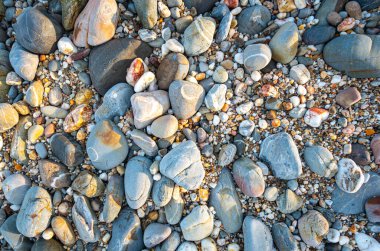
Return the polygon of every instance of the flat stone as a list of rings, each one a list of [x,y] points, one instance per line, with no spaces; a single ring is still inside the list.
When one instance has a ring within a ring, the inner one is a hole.
[[[215,84],[208,92],[204,100],[206,107],[212,111],[217,111],[221,110],[224,105],[226,101],[226,97],[227,87],[225,84]]]
[[[58,134],[54,134],[51,138],[50,145],[52,150],[52,154],[56,157],[64,164],[69,167],[73,167],[83,163],[84,159],[84,154],[81,145],[77,142],[75,141],[73,137],[68,134],[64,133],[56,133]]]
[[[282,223],[277,223],[273,224],[272,229],[272,233],[274,242],[277,248],[282,251],[298,251],[298,244],[297,240],[296,240],[288,227],[285,223],[281,222]]]
[[[357,88],[353,87],[350,87],[338,92],[340,93],[336,96],[336,102],[341,106],[344,108],[348,108],[350,107],[361,100],[361,95]]]
[[[263,174],[262,169],[257,165],[249,158],[244,157],[237,160],[233,163],[233,176],[235,181],[237,185],[244,194],[251,197],[260,197],[264,193],[265,187],[265,180]]]
[[[127,164],[125,169],[124,182],[125,193],[127,202],[129,206],[133,209],[137,209],[144,205],[150,194],[151,189],[153,184],[153,178],[149,170],[152,163],[149,159],[141,156],[136,156],[129,160]]]
[[[268,45],[264,44],[254,44],[246,47],[243,54],[244,58],[244,65],[247,70],[252,71],[257,71],[262,69],[266,66],[268,65],[271,60],[272,56],[272,54],[271,50]]]
[[[143,58],[147,57],[152,53],[152,49],[145,43],[136,39],[126,38],[119,39],[114,39],[91,50],[89,61],[89,68],[91,80],[96,90],[103,96],[112,86],[125,81],[126,73],[129,66],[136,57]]]
[[[300,235],[303,241],[308,245],[312,247],[317,248],[321,243],[323,239],[327,234],[329,230],[329,223],[321,213],[317,211],[313,210],[309,210],[308,212],[301,217],[298,221],[298,227]]]
[[[179,223],[182,217],[182,213],[184,209],[185,203],[181,195],[179,186],[175,186],[173,192],[172,197],[168,204],[164,207],[167,222],[172,225],[175,225]]]
[[[17,17],[17,22],[13,26],[16,33],[18,43],[27,50],[33,53],[38,54],[47,54],[51,53],[55,51],[57,47],[57,43],[58,39],[62,36],[63,29],[60,23],[44,9],[40,8],[27,8],[22,14]]]
[[[129,149],[127,140],[125,136],[117,126],[112,122],[108,120],[103,120],[98,122],[91,132],[88,138],[86,145],[86,149],[92,164],[94,165],[94,167],[100,170],[108,170],[113,168],[119,165],[124,161],[128,154]]]
[[[157,21],[158,17],[157,5],[157,1],[153,0],[133,0],[135,8],[140,20],[142,23],[144,28],[148,29],[152,29],[155,25]]]
[[[17,41],[13,45],[11,50],[9,54],[9,59],[12,66],[14,70],[19,76],[25,80],[30,81],[34,79],[37,69],[39,61],[39,59],[38,55],[33,54],[24,49]]]
[[[189,215],[188,215],[181,221],[180,226],[185,240],[192,241],[198,241],[204,239],[212,233],[214,220],[213,215],[210,211],[208,207],[203,205],[193,208]]]
[[[302,166],[298,150],[293,140],[289,134],[285,133],[278,133],[265,138],[261,145],[260,152],[260,158],[269,164],[274,174],[278,178],[288,180],[295,179],[299,177],[302,173]]]
[[[144,236],[143,237],[145,246],[148,248],[151,248],[156,246],[168,238],[171,233],[171,228],[167,225],[162,224],[158,223],[152,223],[147,226],[147,227],[144,232]]]
[[[338,163],[338,172],[335,177],[337,186],[343,191],[347,193],[356,193],[361,187],[364,183],[364,176],[362,171],[360,167],[357,166],[353,160],[346,158],[342,158]]]
[[[97,197],[103,195],[105,188],[105,186],[101,179],[93,173],[90,172],[86,170],[80,172],[76,178],[74,180],[71,187],[75,191],[89,198],[92,198]]]
[[[205,92],[202,86],[198,84],[186,81],[178,80],[172,83],[169,88],[169,97],[172,109],[175,115],[179,119],[187,119],[193,116],[198,110],[202,104],[205,96]]]
[[[370,36],[358,34],[351,34],[353,35],[341,36],[332,40],[324,47],[323,56],[327,64],[333,67],[333,68],[346,74],[350,77],[359,78],[368,78],[372,77],[375,78],[380,77],[380,70],[379,63],[380,57],[376,56],[380,46],[380,36]],[[351,53],[346,53],[348,51]]]
[[[131,96],[131,101],[134,118],[134,124],[137,129],[141,129],[145,127],[150,124],[157,118],[166,113],[170,106],[169,96],[167,92],[162,90],[158,90],[156,91],[137,93]]]
[[[75,203],[72,209],[72,219],[74,223],[77,230],[79,236],[83,241],[92,243],[98,241],[100,237],[100,231],[98,227],[98,223],[97,218],[91,206],[89,200],[85,196],[79,195],[75,195],[74,198]]]
[[[108,180],[107,188],[106,189],[105,194],[105,198],[103,210],[101,214],[100,218],[107,223],[110,223],[114,221],[117,217],[121,209],[124,198],[124,185],[123,178],[116,174],[111,176]]]
[[[25,196],[26,193],[32,185],[30,180],[27,176],[20,174],[13,174],[9,176],[2,182],[2,190],[4,194],[7,201],[13,204],[17,205],[21,205]]]
[[[299,42],[299,38],[298,29],[296,24],[292,22],[288,22],[283,24],[280,28],[275,34],[269,44],[272,52],[272,58],[276,61],[281,63],[286,64],[293,60],[297,53],[298,44]]]
[[[326,43],[332,39],[334,38],[336,32],[336,28],[332,26],[326,25],[315,25],[317,26],[313,26],[305,31],[303,34],[302,39],[307,45],[317,45]]]
[[[152,198],[155,205],[159,207],[163,207],[167,205],[170,201],[172,198],[173,191],[174,189],[174,182],[168,178],[164,176],[159,180],[154,182],[152,192]]]
[[[303,206],[303,198],[295,194],[292,190],[288,189],[287,189],[284,194],[279,195],[276,201],[277,202],[278,210],[284,214],[290,214],[296,211]]]
[[[54,216],[51,222],[52,229],[57,237],[64,245],[69,247],[75,244],[76,240],[76,237],[72,227],[69,221],[65,218],[61,216]]]
[[[349,157],[350,158],[357,164],[363,166],[367,165],[371,163],[371,158],[370,154],[367,150],[366,146],[361,144],[352,144],[352,149],[350,154]]]
[[[42,102],[44,92],[44,88],[42,82],[40,81],[34,81],[29,87],[26,93],[25,100],[30,106],[35,107],[39,107]]]
[[[17,250],[30,250],[33,244],[29,239],[21,234],[17,229],[16,224],[17,214],[13,214],[5,220],[5,222],[1,225],[0,232],[3,237],[8,244],[9,244],[12,249]]]
[[[25,164],[28,162],[29,158],[26,150],[27,144],[28,135],[27,134],[26,124],[28,124],[32,122],[32,117],[30,116],[22,116],[19,121],[15,129],[12,140],[11,147],[10,156],[14,159],[23,164]]]
[[[49,103],[54,106],[58,106],[62,104],[63,100],[63,97],[61,88],[57,86],[57,87],[52,88],[49,93]]]
[[[201,184],[205,175],[205,173],[201,159],[201,155],[199,150],[196,145],[193,141],[186,141],[179,144],[174,148],[170,152],[164,156],[160,163],[160,172],[164,175],[171,179],[177,184],[183,187],[188,190],[193,190],[198,188]]]
[[[261,220],[253,218],[252,216],[246,216],[243,223],[244,246],[244,251],[272,251],[274,247],[271,233],[269,229]]]
[[[70,173],[67,167],[63,165],[50,160],[39,160],[38,163],[39,173],[41,177],[41,180],[43,184],[50,188],[54,188],[61,189],[59,188],[69,187],[71,184]]]
[[[161,117],[160,117],[153,121],[152,125],[151,126],[151,131],[153,135],[159,138],[167,138],[173,135],[177,132],[178,128],[178,121],[176,117],[172,115],[165,115]]]
[[[232,177],[230,172],[227,168],[223,168],[219,176],[219,180],[215,188],[211,192],[210,203],[214,208],[217,216],[222,222],[224,229],[227,233],[235,233],[239,231],[242,225],[243,219],[242,209],[240,201],[234,185]]]
[[[243,9],[243,10],[239,15],[237,21],[238,19],[238,31],[242,33],[246,33],[252,35],[258,34],[266,28],[268,23],[271,19],[271,12],[265,7],[261,5],[257,5],[250,7]]]
[[[61,0],[62,12],[62,24],[65,30],[72,30],[74,27],[75,22],[77,18],[83,9],[86,5],[88,1],[89,0]]]
[[[144,249],[143,237],[143,233],[139,217],[136,214],[132,209],[124,208],[120,213],[118,217],[115,221],[112,226],[113,231],[112,232],[112,237],[108,245],[108,249],[117,251],[130,250],[140,250]]]
[[[319,175],[323,177],[331,178],[336,174],[337,170],[337,165],[335,160],[334,157],[329,150],[321,146],[309,146],[305,148],[304,153],[304,159],[306,163],[307,166],[314,172]]]
[[[156,75],[158,82],[159,89],[168,90],[171,83],[175,80],[183,80],[187,76],[189,69],[189,62],[187,58],[183,54],[179,53],[171,53],[166,56],[161,62],[160,66],[158,67]]]
[[[53,212],[53,207],[51,197],[49,193],[43,188],[36,186],[29,189],[26,193],[19,212],[16,223],[18,231],[22,234],[27,237],[35,237],[40,234],[49,226],[51,217]]]
[[[185,49],[186,54],[189,56],[194,56],[199,55],[203,53],[208,50],[212,43],[213,38],[216,28],[216,24],[214,19],[210,17],[198,17],[194,22],[187,27],[184,33],[183,41],[183,45]]]
[[[184,0],[185,6],[189,9],[191,9],[193,7],[196,9],[198,14],[203,14],[203,13],[211,11],[214,5],[217,1],[218,0],[212,0],[205,2],[201,0]]]
[[[228,144],[222,146],[218,156],[218,165],[222,166],[223,167],[228,165],[233,162],[233,160],[236,154],[237,150],[236,146],[233,144]]]
[[[39,125],[32,125],[28,130],[28,139],[32,144],[36,143],[39,138],[43,135],[44,131],[44,130],[43,126]]]
[[[145,133],[143,131],[136,129],[134,129],[130,134],[132,141],[145,152],[146,155],[151,156],[156,156],[158,151],[158,147],[155,141]]]

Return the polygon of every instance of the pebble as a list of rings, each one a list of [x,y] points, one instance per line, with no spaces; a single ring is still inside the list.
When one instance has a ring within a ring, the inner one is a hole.
[[[269,229],[261,220],[253,218],[252,216],[246,216],[243,223],[244,246],[244,251],[270,251],[274,249],[273,241],[271,233]]]
[[[144,240],[144,244],[147,248],[151,248],[156,246],[162,242],[170,236],[171,232],[171,228],[167,225],[162,224],[158,223],[150,223],[144,231],[144,235],[143,240]]]
[[[72,189],[85,196],[89,198],[92,198],[100,196],[104,194],[105,186],[101,179],[94,174],[86,170],[81,172],[80,172],[76,178],[74,180],[71,186]]]
[[[41,178],[42,183],[48,187],[51,188],[55,188],[60,189],[65,187],[69,187],[71,184],[70,173],[67,167],[51,160],[39,160],[38,163],[38,167]]]
[[[255,125],[253,121],[249,120],[245,120],[241,122],[239,126],[239,132],[242,136],[249,137],[253,132],[255,128]]]
[[[29,105],[33,107],[37,107],[41,105],[43,97],[44,92],[44,88],[42,82],[40,81],[34,81],[29,87],[27,91],[25,96],[25,100]]]
[[[375,164],[380,164],[380,134],[377,134],[372,138],[371,145],[370,145],[375,159],[374,160]]]
[[[272,229],[272,233],[274,242],[276,246],[279,250],[288,251],[295,251],[299,250],[298,247],[298,243],[297,241],[286,224],[282,222],[278,223],[273,224]]]
[[[21,205],[23,201],[24,197],[26,193],[32,185],[30,180],[27,176],[20,174],[12,174],[7,177],[2,183],[2,190],[4,194],[7,201],[13,204],[17,205]]]
[[[185,204],[185,203],[180,193],[179,186],[175,186],[173,192],[172,197],[168,204],[164,207],[167,222],[172,225],[175,225],[180,222],[181,218],[182,218],[182,214]]]
[[[16,225],[19,232],[23,235],[27,237],[35,237],[39,235],[48,227],[50,223],[50,219],[52,215],[52,203],[50,194],[43,188],[36,186],[29,189],[26,193],[19,212],[17,216]]]
[[[39,61],[38,55],[33,54],[24,49],[17,41],[13,45],[11,50],[9,54],[9,60],[14,70],[17,74],[18,75],[25,80],[30,81],[34,79],[36,74]]]
[[[212,233],[214,222],[213,216],[208,207],[204,205],[200,205],[193,208],[190,214],[183,218],[180,224],[181,229],[185,240],[190,241],[199,241],[207,237]]]
[[[133,209],[137,209],[144,205],[149,196],[153,183],[153,179],[151,174],[149,168],[152,163],[149,159],[141,156],[136,156],[129,160],[125,168],[124,183],[125,193],[127,202],[129,206]]]
[[[224,84],[217,84],[213,85],[211,89],[210,89],[205,97],[204,102],[207,108],[211,110],[212,111],[220,111],[223,107],[226,101],[227,86]]]
[[[281,26],[281,27],[275,34],[269,44],[269,46],[272,52],[272,58],[276,61],[281,63],[286,64],[292,61],[296,55],[298,46],[299,39],[298,30],[297,26],[292,22],[288,22]]]
[[[75,234],[71,225],[69,221],[65,218],[61,216],[54,216],[51,222],[52,229],[57,237],[64,245],[69,247],[75,244],[76,239]]]
[[[176,251],[197,251],[198,249],[196,244],[195,246],[195,244],[191,242],[185,241],[184,243],[183,241]]]
[[[364,182],[364,176],[362,171],[360,167],[357,166],[353,160],[346,158],[342,158],[338,163],[338,172],[336,175],[336,183],[339,188],[343,191],[347,193],[355,193],[360,189]]]
[[[269,187],[265,189],[264,196],[266,200],[271,201],[275,201],[277,199],[278,195],[278,188],[274,187]]]
[[[91,132],[88,138],[86,145],[86,150],[92,163],[94,167],[100,170],[108,170],[113,168],[117,166],[123,162],[127,156],[129,149],[127,139],[117,126],[112,122],[108,120],[103,120],[98,122]]]
[[[338,243],[340,238],[340,232],[338,230],[331,228],[330,228],[328,233],[327,236],[327,240],[332,243]]]
[[[356,1],[350,1],[346,3],[345,8],[345,9],[349,16],[354,18],[358,20],[360,20],[362,17],[362,12],[360,4]]]
[[[302,197],[299,196],[295,194],[292,190],[288,189],[284,193],[279,196],[278,197],[276,201],[277,202],[278,210],[283,213],[285,214],[289,214],[294,212],[296,211],[303,206],[303,202]]]
[[[380,249],[380,243],[375,239],[366,234],[362,233],[356,233],[355,236],[355,240],[360,251],[375,251]]]
[[[221,66],[218,66],[215,70],[212,77],[215,82],[220,83],[225,83],[228,79],[228,74],[226,70]]]
[[[57,44],[58,48],[58,50],[62,53],[66,55],[70,55],[77,52],[77,48],[76,47],[70,39],[71,38],[66,37],[62,37],[58,42]]]
[[[12,140],[11,145],[10,154],[11,158],[16,159],[19,163],[23,164],[27,164],[29,158],[27,153],[26,150],[26,145],[25,143],[27,139],[27,129],[30,124],[31,124],[32,118],[29,116],[22,116],[24,117],[20,117],[20,120],[15,129]]]
[[[323,177],[330,178],[332,178],[336,173],[338,169],[336,162],[333,156],[329,150],[321,146],[310,146],[305,148],[304,153],[304,159],[305,161],[307,166],[314,172]]]
[[[232,163],[237,151],[237,147],[233,144],[226,144],[221,147],[218,158],[218,165],[222,166],[223,167],[228,165],[231,163]]]
[[[84,104],[82,104],[73,109],[66,117],[64,123],[63,122],[63,127],[65,132],[70,133],[78,130],[85,125],[91,120],[92,110],[91,106]]]
[[[134,5],[137,13],[142,24],[145,29],[152,29],[156,23],[158,19],[158,8],[157,1],[151,0],[133,0]]]
[[[329,224],[323,215],[319,212],[314,210],[310,210],[305,214],[298,220],[298,227],[300,235],[303,241],[308,245],[312,247],[317,248],[321,243],[324,237],[328,234],[329,228]]]
[[[189,25],[193,22],[193,17],[191,16],[184,16],[179,18],[175,21],[175,25],[177,32],[181,33],[185,33],[184,32]]]
[[[242,225],[243,219],[242,209],[240,201],[233,182],[232,176],[230,172],[227,168],[223,168],[219,176],[219,180],[215,188],[211,190],[210,204],[214,207],[217,217],[223,222],[224,230],[228,233],[235,233],[239,231]]]
[[[11,86],[15,85],[17,86],[21,85],[22,81],[22,80],[15,72],[11,71],[6,74],[6,84],[9,85],[13,85]],[[6,62],[7,66],[6,66],[7,68],[9,64],[9,60],[7,60],[8,62]]]
[[[16,220],[18,215],[16,214],[12,214],[14,215],[9,216],[1,226],[0,231],[3,237],[10,246],[12,248],[15,250],[30,250],[33,244],[29,239],[21,234],[18,230],[16,226]]]
[[[107,223],[110,223],[114,221],[117,217],[121,209],[122,203],[125,197],[124,192],[124,187],[123,178],[116,174],[110,177],[108,181],[107,187],[105,191],[105,198],[103,210],[101,213],[100,218]]]
[[[257,165],[249,158],[244,157],[235,161],[233,165],[233,176],[235,181],[237,185],[245,195],[252,197],[259,197],[264,194],[265,186],[265,182],[263,174],[261,168]]]
[[[349,87],[339,92],[337,96],[336,97],[336,102],[341,106],[344,108],[348,108],[350,107],[361,100],[361,95],[357,88],[353,87]]]
[[[215,38],[216,43],[219,43],[227,39],[230,29],[233,18],[233,16],[231,12],[229,12],[225,15],[224,15],[219,25],[218,30],[216,33]]]
[[[134,87],[143,74],[149,70],[147,65],[145,63],[141,58],[137,58],[133,60],[129,67],[127,71],[126,79],[127,83]]]
[[[371,159],[370,154],[367,150],[366,146],[361,144],[352,144],[352,148],[349,157],[351,159],[357,164],[363,166],[367,165],[371,163]]]
[[[159,180],[154,182],[152,192],[152,198],[155,205],[159,207],[163,207],[167,205],[170,201],[171,200],[174,188],[174,182],[166,177],[164,176]]]
[[[61,88],[57,87],[53,87],[49,93],[48,100],[49,98],[49,103],[54,106],[58,106],[62,104],[63,100],[63,96],[62,93]]]
[[[246,8],[239,14],[238,19],[237,18],[239,24],[238,29],[238,31],[242,33],[246,33],[252,35],[259,33],[265,29],[271,19],[271,14],[269,10],[265,7],[261,5],[257,5],[250,7]]]
[[[312,28],[306,30],[303,34],[302,39],[307,45],[317,45],[324,44],[330,41],[330,40],[334,38],[336,31],[335,27],[334,27],[327,25],[318,25],[314,26],[310,27]],[[332,14],[333,12],[331,13],[330,13],[328,18],[330,19],[329,22],[330,23],[334,26],[336,26],[341,21],[336,21],[336,17]],[[340,19],[341,20],[340,14],[336,13]]]
[[[158,151],[158,147],[155,141],[150,137],[142,131],[137,129],[135,129],[131,132],[130,133],[130,137],[135,144],[143,150],[146,155],[151,156],[156,156]]]
[[[189,56],[194,56],[199,55],[208,50],[209,47],[211,46],[216,27],[215,20],[209,17],[200,17],[187,27],[184,33],[183,41],[183,45],[185,49],[186,54]]]
[[[244,59],[244,65],[247,70],[252,71],[258,71],[264,68],[264,67],[268,65],[272,57],[272,53],[271,50],[268,45],[264,44],[254,44],[247,46],[244,50],[244,55],[243,53]]]
[[[307,110],[304,116],[304,120],[306,124],[312,127],[316,128],[321,126],[322,122],[326,120],[328,118],[329,114],[330,113],[326,110],[321,108],[319,108],[314,107],[308,110]]]
[[[68,134],[64,133],[57,133],[52,136],[50,142],[51,149],[53,155],[59,159],[62,163],[69,167],[73,167],[83,163],[84,159],[84,154],[81,145],[75,141],[73,137]]]
[[[306,66],[302,64],[297,64],[299,65],[296,65],[291,68],[289,76],[293,79],[298,83],[302,85],[306,84],[310,80],[311,76],[309,71],[306,67]]]
[[[177,247],[179,246],[181,242],[181,238],[179,233],[176,231],[172,231],[172,232],[168,238],[162,243],[161,248],[163,250],[172,251],[176,251]]]
[[[43,115],[47,117],[53,118],[64,119],[68,114],[68,112],[64,109],[53,106],[43,106],[45,107],[41,107],[40,110]]]
[[[293,140],[289,134],[285,133],[277,133],[266,138],[263,142],[260,149],[260,158],[269,164],[276,178],[282,179],[289,180],[298,178],[302,173],[302,167],[300,158],[298,150]]]
[[[168,90],[171,83],[175,80],[184,80],[187,75],[189,71],[189,62],[187,58],[183,54],[179,53],[170,53],[163,59],[159,67],[158,67],[156,75],[158,83],[159,89]]]
[[[0,103],[0,110],[1,114],[0,119],[0,133],[7,131],[15,126],[19,121],[19,115],[12,105],[5,103]]]

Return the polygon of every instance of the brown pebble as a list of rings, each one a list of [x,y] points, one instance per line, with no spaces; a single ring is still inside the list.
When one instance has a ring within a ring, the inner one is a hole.
[[[351,1],[346,4],[345,9],[350,17],[352,17],[358,20],[360,20],[362,17],[362,12],[361,7],[359,3],[355,1]]]
[[[55,133],[55,124],[51,123],[47,125],[44,131],[44,133],[45,137],[49,138],[50,137]]]
[[[153,220],[151,221],[156,221],[157,220],[159,215],[157,211],[153,211],[148,214],[148,219]]]
[[[276,111],[272,110],[270,110],[267,114],[267,118],[270,119],[275,119],[277,116]]]
[[[330,12],[327,17],[327,19],[328,23],[332,25],[332,26],[336,26],[340,23],[341,23],[343,19],[342,18],[339,14],[340,13],[334,12]]]

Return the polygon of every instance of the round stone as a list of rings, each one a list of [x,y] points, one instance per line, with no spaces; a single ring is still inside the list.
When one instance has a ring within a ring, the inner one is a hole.
[[[164,90],[168,90],[171,83],[175,80],[183,80],[187,76],[189,69],[189,62],[187,58],[183,54],[179,53],[171,53],[162,60],[160,65],[157,70],[156,76],[158,81],[159,88]]]
[[[297,53],[299,38],[298,29],[296,24],[292,22],[288,22],[283,24],[279,30],[275,34],[269,44],[269,46],[272,52],[272,58],[276,61],[285,64],[289,63],[293,60]]]
[[[162,224],[158,223],[152,223],[147,226],[147,227],[144,232],[144,243],[147,248],[151,248],[158,245],[159,244],[169,237],[171,233],[171,228],[167,225]]]
[[[208,50],[212,43],[213,38],[216,28],[216,24],[214,19],[209,17],[200,17],[187,27],[184,33],[183,44],[185,51],[188,56],[196,56]]]
[[[257,71],[262,69],[269,64],[270,61],[272,56],[272,53],[268,45],[262,44],[254,44],[246,47],[243,54],[244,58],[244,65],[247,70],[252,71]]]
[[[236,183],[243,193],[248,196],[253,197],[260,197],[264,193],[265,187],[265,182],[263,174],[261,168],[250,159],[245,157],[235,161],[233,165],[233,176]]]
[[[312,247],[317,248],[321,243],[324,237],[328,234],[329,228],[329,223],[322,214],[314,210],[310,210],[298,220],[298,227],[300,235],[303,241],[308,245]]]
[[[31,186],[31,182],[29,178],[21,174],[13,174],[9,176],[2,182],[2,189],[6,199],[11,203],[13,204],[20,205],[23,201],[25,195]]]
[[[173,135],[177,132],[178,128],[178,122],[177,118],[172,115],[165,115],[161,117],[160,117],[153,121],[152,125],[151,126],[151,131],[154,136],[161,138],[167,138]]]
[[[242,33],[246,33],[252,35],[259,33],[266,28],[268,23],[271,19],[271,14],[269,10],[265,7],[261,5],[257,5],[250,7],[246,8],[239,14],[238,19],[238,31]]]
[[[336,175],[336,183],[339,188],[343,191],[347,193],[355,193],[360,189],[364,182],[364,176],[362,171],[360,167],[356,165],[356,164],[353,160],[346,158],[342,158],[338,163],[338,172]]]

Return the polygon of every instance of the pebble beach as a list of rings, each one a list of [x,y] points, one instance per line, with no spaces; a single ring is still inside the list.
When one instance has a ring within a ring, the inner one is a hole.
[[[49,0],[0,0],[0,250],[29,251],[289,251],[380,251],[380,0]]]

